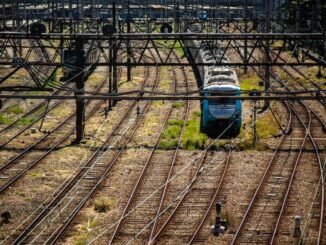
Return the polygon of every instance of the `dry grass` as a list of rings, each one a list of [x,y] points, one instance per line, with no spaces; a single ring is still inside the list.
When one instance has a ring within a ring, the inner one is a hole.
[[[98,87],[103,79],[103,78],[102,74],[96,73],[98,72],[93,72],[91,76],[88,79],[86,83],[86,84],[90,89],[94,89]]]
[[[270,111],[267,111],[262,114],[258,114],[256,124],[256,130],[258,137],[260,141],[255,144],[257,145],[253,146],[253,130],[252,125],[253,127],[253,122],[247,122],[247,124],[249,124],[246,128],[242,128],[241,131],[239,138],[238,136],[239,141],[237,146],[238,146],[240,150],[254,150],[263,151],[268,149],[269,148],[265,141],[269,139],[278,135],[280,130],[276,121],[272,115]]]

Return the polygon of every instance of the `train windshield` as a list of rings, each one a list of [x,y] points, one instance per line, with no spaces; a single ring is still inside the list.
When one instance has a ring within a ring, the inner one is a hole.
[[[219,99],[217,100],[210,100],[208,101],[209,105],[217,105],[222,107],[225,106],[234,106],[236,104],[236,100],[232,99]],[[217,92],[212,92],[207,95],[210,96],[216,96],[220,95],[227,96],[232,96],[236,95],[236,91],[227,91],[220,92],[222,91],[215,91]]]
[[[236,101],[235,100],[227,99],[221,99],[217,100],[209,100],[209,104],[212,105],[227,106],[231,106],[236,104]]]

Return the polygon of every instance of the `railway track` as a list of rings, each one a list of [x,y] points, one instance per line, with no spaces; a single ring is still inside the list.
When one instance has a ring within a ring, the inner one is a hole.
[[[271,241],[273,244],[275,240],[279,243],[286,242],[296,242],[288,236],[291,232],[289,229],[291,223],[290,218],[293,223],[293,214],[299,215],[301,217],[305,227],[305,234],[300,239],[300,243],[305,239],[309,243],[322,244],[324,225],[323,217],[325,216],[325,182],[324,165],[321,154],[321,150],[324,148],[326,139],[325,135],[326,129],[326,125],[322,118],[303,101],[298,101],[293,104],[286,102],[298,119],[300,123],[305,129],[308,147],[306,145],[303,154],[300,160],[301,165],[310,165],[310,169],[305,169],[305,172],[313,172],[313,167],[318,169],[314,171],[317,178],[310,184],[315,186],[314,190],[319,194],[314,198],[310,197],[310,201],[305,205],[301,203],[300,207],[293,199],[298,196],[305,198],[309,195],[302,195],[303,184],[297,184],[298,187],[292,189],[292,198],[288,199],[291,201],[284,200],[282,206]],[[314,217],[308,217],[310,202],[314,210]],[[278,79],[277,79],[283,87],[290,91],[289,87]],[[304,175],[303,178],[298,177],[299,180],[310,177]],[[308,124],[306,118],[308,117],[309,119]],[[311,164],[315,162],[315,166]],[[286,215],[284,215],[286,209]],[[309,152],[304,152],[308,150]]]
[[[199,223],[198,221],[197,227],[195,231],[192,235],[192,236],[188,242],[188,244],[192,244],[200,242],[205,242],[209,236],[209,232],[210,232],[209,228],[210,226],[209,219],[212,215],[212,211],[214,206],[217,202],[220,195],[222,191],[222,187],[225,186],[226,179],[226,175],[229,168],[230,163],[231,159],[232,147],[231,145],[227,156],[227,157],[225,161],[225,165],[218,183],[216,186],[216,189],[214,193],[210,203],[205,213],[202,217],[200,221]]]
[[[324,123],[310,111],[304,103],[299,102],[289,106],[304,127],[307,133],[307,143],[303,151],[298,168],[298,174],[294,180],[295,185],[289,192],[289,196],[288,200],[284,200],[280,211],[271,242],[280,244],[285,243],[293,243],[298,242],[298,238],[293,238],[292,231],[289,227],[293,227],[294,219],[294,215],[300,216],[305,226],[310,226],[306,228],[305,239],[307,243],[316,244],[321,244],[323,229],[324,201],[324,190],[320,188],[324,183],[323,163],[321,159],[321,153],[314,137],[323,131]],[[319,194],[317,198],[313,197],[312,193],[305,191],[306,187],[304,181],[309,183],[312,190],[318,190]],[[316,214],[309,220],[307,216],[311,202],[314,206]],[[297,198],[311,200],[308,202],[303,202],[298,205]],[[308,114],[310,124],[305,124],[305,118]],[[309,176],[310,172],[314,176]]]
[[[264,174],[255,192],[245,213],[232,241],[232,244],[239,243],[246,243],[265,244],[269,242],[272,231],[273,233],[272,226],[276,219],[275,214],[280,208],[280,202],[284,196],[289,185],[291,184],[288,184],[290,177],[294,176],[297,164],[296,159],[299,159],[299,154],[291,149],[300,147],[300,155],[306,139],[304,128],[298,127],[299,122],[294,120],[290,112],[289,122],[287,126],[288,131],[292,126],[292,131],[290,135],[283,135],[276,150],[268,164]],[[280,149],[286,149],[287,153],[282,153]],[[294,140],[295,137],[298,140]]]
[[[51,130],[48,134],[45,134],[34,142],[25,148],[18,154],[12,158],[5,162],[0,165],[0,193],[4,192],[9,187],[24,175],[31,169],[43,160],[71,136],[75,131],[75,113],[72,113]],[[86,121],[99,109],[103,102],[86,101],[87,108],[86,113]],[[6,142],[2,144],[2,147],[10,142],[15,139],[19,140],[19,136],[26,130],[20,130],[15,136],[11,138]],[[105,86],[106,77],[101,83],[96,90],[99,91]],[[32,150],[36,149],[36,151]]]
[[[99,147],[88,161],[81,166],[77,173],[73,176],[47,205],[47,208],[41,211],[16,239],[14,243],[29,243],[31,242],[36,243],[40,242],[48,244],[55,243],[64,232],[77,213],[100,185],[110,171],[112,167],[123,152],[128,143],[130,142],[144,115],[149,104],[146,102],[139,116],[133,109],[137,103],[133,101],[125,111],[124,109],[124,114],[120,119],[103,144]],[[158,78],[158,73],[156,73],[155,84]],[[112,148],[117,147],[117,143],[119,146],[117,151]],[[147,75],[151,78],[151,73]],[[156,85],[152,87],[155,89]]]
[[[305,134],[295,161],[291,168],[292,173],[287,174],[288,182],[281,189],[271,181],[273,175],[268,174],[276,171],[272,167],[272,163],[284,139],[290,137],[283,135],[280,144],[276,150],[270,163],[251,201],[236,233],[231,244],[242,243],[254,243],[259,244],[263,243],[278,244],[297,242],[304,239],[312,243],[321,244],[323,230],[324,202],[324,176],[323,165],[319,151],[319,146],[324,145],[324,140],[321,136],[325,134],[325,124],[321,118],[312,109],[307,107],[303,102],[299,101],[292,104],[286,102],[286,106],[295,117],[296,122],[292,129],[291,135],[293,135],[295,126],[301,126],[301,134]],[[303,207],[293,200],[302,192],[302,185],[298,184],[295,177],[299,175],[297,171],[303,163],[310,166],[309,172],[314,172],[319,178],[319,183],[313,182],[316,193],[316,196],[305,203],[311,203],[311,209],[314,213],[314,217],[307,215],[309,213],[309,206]],[[295,213],[301,216],[305,229],[305,234],[298,238],[293,238],[293,222]],[[280,86],[289,90],[288,86],[282,83],[282,82],[273,71],[272,76],[282,85]],[[284,166],[277,171],[283,174],[289,169]],[[293,78],[295,76],[284,67],[283,70]],[[282,181],[285,176],[279,176],[281,179],[273,182],[277,183]],[[306,153],[307,149],[310,149],[311,153]],[[310,163],[318,163],[315,167]],[[313,171],[316,166],[318,170]],[[294,187],[291,185],[297,183]],[[278,190],[276,194],[274,190]]]
[[[293,79],[298,86],[306,91],[310,90],[309,89],[306,85],[301,82],[297,81],[298,80],[296,76],[297,75],[304,79],[311,85],[310,89],[313,88],[316,90],[318,90],[322,91],[322,88],[315,82],[310,79],[302,72],[296,67],[283,67],[282,70],[283,71]],[[320,94],[314,93],[310,93],[313,94],[320,97],[320,99],[316,101],[323,107],[323,110],[320,111],[320,113],[324,113],[326,108],[326,100],[325,96],[323,92],[318,93]],[[281,55],[279,56],[274,52],[272,50],[271,55],[275,57],[274,58],[278,57],[282,62],[287,62]],[[294,84],[291,84],[291,85],[295,90]],[[276,76],[275,74],[274,77]]]
[[[158,229],[151,238],[149,244],[157,243],[162,244],[168,243],[170,241],[178,241],[181,243],[192,243],[193,241],[201,239],[200,234],[202,226],[207,220],[208,214],[211,210],[211,205],[215,204],[217,196],[223,184],[225,173],[229,165],[229,160],[231,155],[231,151],[226,152],[228,153],[221,152],[216,156],[208,154],[210,148],[215,141],[214,139],[201,154],[195,170],[190,180],[182,191],[178,190],[174,186],[170,185],[169,193],[164,204],[161,206],[165,213],[161,213],[160,218],[158,221]],[[215,177],[221,175],[221,179]]]
[[[162,124],[163,126],[156,141],[149,154],[124,209],[110,238],[110,244],[117,243],[126,243],[138,235],[138,233],[141,234],[142,240],[146,241],[155,228],[151,231],[147,225],[160,213],[160,208],[165,195],[167,186],[174,166],[176,161],[182,137],[186,124],[186,120],[189,110],[189,101],[187,103],[182,114],[182,119],[183,123],[182,128],[177,140],[177,145],[175,150],[164,152],[157,149],[164,130],[168,121],[174,118],[175,120],[180,119],[180,115],[176,114],[172,106],[168,110],[165,118]],[[187,92],[188,90],[187,77],[183,68],[182,70],[184,87]],[[173,71],[174,79],[174,89],[176,92],[176,86],[178,79],[175,71]],[[156,222],[154,222],[153,227],[156,227]],[[179,60],[175,54],[174,55],[179,62]],[[145,228],[147,232],[143,232]],[[179,82],[179,87],[182,87]]]
[[[14,105],[15,105],[15,102],[10,102],[9,99],[2,99],[2,107],[0,108],[0,112],[3,112],[8,109]],[[35,49],[34,49],[37,56],[40,57],[41,57],[41,61],[45,61],[46,62],[49,58],[47,54],[41,50],[37,48]],[[51,68],[52,67],[39,67],[40,71],[45,74],[50,74]],[[32,77],[22,84],[22,86],[26,86],[34,81],[33,80]],[[15,95],[20,93],[22,92],[16,91],[10,94]],[[27,57],[31,54],[32,50],[31,48],[28,52]],[[37,105],[34,107],[39,107],[40,105],[41,104]]]

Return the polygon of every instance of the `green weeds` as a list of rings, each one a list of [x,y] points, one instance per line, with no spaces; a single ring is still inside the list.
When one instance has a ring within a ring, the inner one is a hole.
[[[188,150],[203,149],[205,146],[205,144],[208,136],[200,132],[200,117],[201,113],[199,112],[194,112],[191,118],[187,121],[185,130],[183,135],[182,142],[183,148]]]

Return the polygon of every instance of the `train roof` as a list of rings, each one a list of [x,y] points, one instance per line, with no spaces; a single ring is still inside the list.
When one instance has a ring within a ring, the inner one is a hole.
[[[221,67],[213,66],[213,68],[210,68],[206,69],[205,74],[204,87],[206,87],[212,85],[230,85],[239,86],[239,81],[236,73],[234,69],[227,67]]]
[[[211,84],[213,85],[210,85],[204,88],[204,90],[213,91],[229,91],[240,90],[240,87],[236,85],[228,84],[224,84],[220,85],[216,84]]]
[[[219,44],[212,41],[208,42],[203,42],[198,40],[194,40],[193,43],[192,52],[197,52],[194,50],[198,49],[198,55],[201,56],[201,60],[205,63],[213,63],[213,65],[207,65],[200,71],[204,89],[209,88],[218,88],[218,87],[239,89],[239,81],[236,72],[233,67],[228,67],[229,59],[225,55]],[[191,25],[187,31],[196,33],[201,32],[201,27],[197,25]]]

